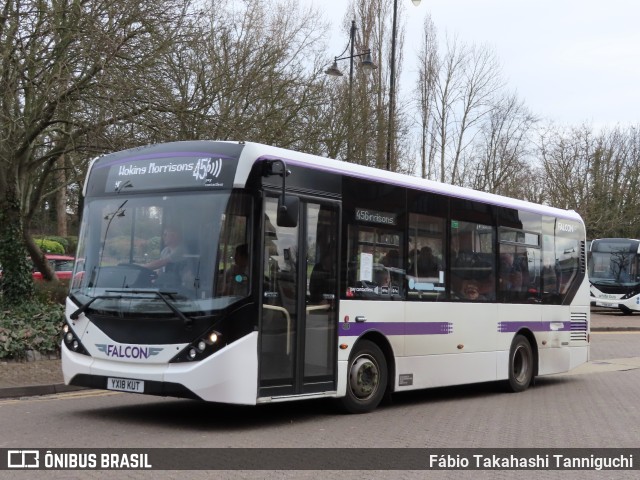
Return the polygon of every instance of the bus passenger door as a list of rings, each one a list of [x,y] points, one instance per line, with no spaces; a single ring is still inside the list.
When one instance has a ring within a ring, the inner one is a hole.
[[[300,218],[297,227],[280,227],[276,225],[277,207],[277,198],[266,197],[265,202],[263,236],[264,274],[262,294],[262,313],[260,329],[259,397],[267,397],[308,394],[335,390],[335,376],[337,352],[336,330],[338,294],[338,247],[339,211],[336,204],[301,201]]]

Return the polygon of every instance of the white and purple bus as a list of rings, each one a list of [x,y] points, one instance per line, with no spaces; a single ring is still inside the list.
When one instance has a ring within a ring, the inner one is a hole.
[[[524,391],[536,376],[565,372],[589,360],[589,285],[586,273],[585,226],[577,213],[265,145],[244,142],[192,141],[153,145],[103,156],[92,162],[84,189],[85,201],[75,268],[66,307],[62,360],[65,383],[84,387],[248,405],[324,397],[338,398],[349,412],[366,412],[375,408],[386,393],[479,382],[502,381],[509,391]]]
[[[591,305],[608,308],[617,309],[628,315],[640,310],[640,240],[621,238],[603,238],[593,240],[590,245],[588,268],[591,296]]]

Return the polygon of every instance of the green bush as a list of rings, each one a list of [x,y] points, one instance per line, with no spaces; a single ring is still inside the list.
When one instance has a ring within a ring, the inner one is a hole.
[[[61,330],[64,324],[64,308],[61,304],[49,303],[43,303],[34,301],[24,303],[16,307],[0,310],[0,358],[13,359],[25,359],[27,351],[31,350],[44,354],[59,353]]]
[[[60,243],[56,241],[51,240],[44,238],[34,239],[35,242],[40,249],[43,253],[60,254],[65,254],[65,250],[64,246]]]
[[[74,255],[77,249],[78,240],[78,236],[69,236],[65,237],[50,235],[34,235],[33,237],[36,244],[39,246],[43,253],[50,253]],[[60,252],[58,247],[49,242],[59,243],[62,247],[64,251]],[[49,250],[52,248],[56,250]]]
[[[69,251],[69,242],[67,238],[66,237],[54,236],[47,236],[42,239],[58,243],[62,245],[65,253]],[[36,240],[37,243],[41,240]]]

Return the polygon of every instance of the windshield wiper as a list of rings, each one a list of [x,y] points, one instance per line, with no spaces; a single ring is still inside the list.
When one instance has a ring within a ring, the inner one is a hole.
[[[127,290],[108,290],[106,292],[136,294],[154,294],[164,302],[173,313],[181,319],[186,327],[191,327],[193,323],[193,319],[187,316],[172,303],[173,297],[179,292],[163,291],[152,289],[129,289]],[[132,298],[128,296],[120,296],[118,297],[105,297],[108,298]],[[101,297],[95,297],[93,300]]]
[[[91,304],[95,301],[99,299],[120,299],[125,298],[121,295],[116,296],[112,295],[100,295],[90,299],[89,301],[83,304],[76,310],[70,314],[70,319],[74,320],[78,319],[79,315],[87,310]]]
[[[173,299],[177,292],[155,290],[149,289],[140,289],[138,290],[107,290],[105,292],[125,294],[154,294],[164,302],[173,313],[181,319],[186,327],[191,327],[193,323],[193,319],[187,316],[174,305],[169,299]],[[87,302],[81,305],[77,310],[70,314],[70,317],[73,321],[77,319],[81,313],[85,312],[93,302],[99,299],[114,299],[118,300],[128,298],[133,298],[129,295],[99,295],[92,298]]]

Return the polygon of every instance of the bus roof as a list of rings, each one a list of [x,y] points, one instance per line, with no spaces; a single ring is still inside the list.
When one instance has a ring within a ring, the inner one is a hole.
[[[498,206],[523,210],[535,213],[574,220],[583,223],[579,214],[573,210],[566,210],[503,196],[475,190],[379,169],[318,156],[247,141],[241,155],[241,160],[236,173],[235,186],[241,187],[245,185],[249,172],[255,161],[269,159],[282,159],[288,164],[365,179],[378,181],[394,185],[460,198],[478,201]]]
[[[291,165],[394,185],[459,198],[477,201],[497,206],[515,209],[572,220],[583,223],[579,214],[572,210],[566,210],[457,186],[328,158],[253,142],[232,141],[190,140],[143,146],[110,154],[93,160],[88,172],[102,170],[103,178],[92,187],[98,192],[113,191],[113,186],[123,182],[130,185],[127,175],[122,176],[116,169],[125,164],[134,169],[138,163],[149,157],[155,161],[165,156],[171,162],[171,153],[181,156],[192,157],[191,162],[201,155],[221,156],[227,160],[238,160],[231,169],[223,168],[229,182],[216,175],[216,181],[224,187],[244,188],[255,163],[262,160],[279,159]],[[164,181],[176,188],[195,184],[190,170],[179,179],[176,173]],[[135,182],[137,188],[151,188],[158,179],[146,179],[147,175],[138,175]],[[85,183],[83,191],[85,195],[89,193]]]

